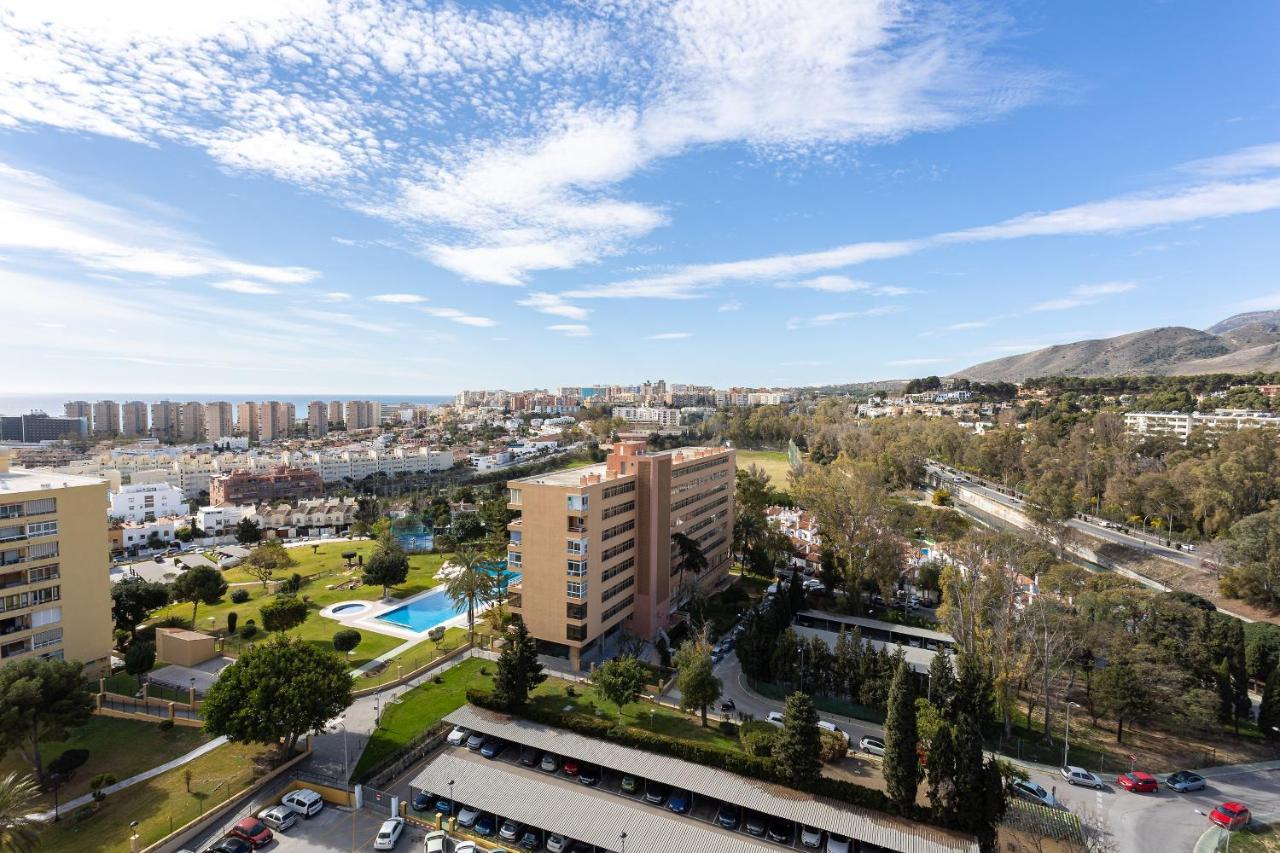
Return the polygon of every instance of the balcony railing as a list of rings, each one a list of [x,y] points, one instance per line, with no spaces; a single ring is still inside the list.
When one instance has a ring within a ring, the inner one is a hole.
[[[566,618],[577,621],[585,621],[588,617],[588,609],[585,605],[568,603],[566,607]]]
[[[522,595],[518,593],[509,593],[507,597],[506,603],[509,608],[516,609],[522,609]]]

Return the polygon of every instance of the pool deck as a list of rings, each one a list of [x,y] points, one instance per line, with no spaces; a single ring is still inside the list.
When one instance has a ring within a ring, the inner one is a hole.
[[[441,587],[435,587],[405,599],[389,598],[374,601],[354,600],[347,602],[337,602],[321,611],[320,615],[333,620],[346,627],[373,632],[410,641],[366,664],[365,668],[374,665],[381,659],[393,656],[408,647],[427,638],[428,629],[417,631],[382,620],[380,616],[433,594],[441,594]],[[334,613],[332,609],[356,602],[371,605],[367,608],[348,614]],[[463,613],[438,624],[444,627],[465,627],[467,614]]]

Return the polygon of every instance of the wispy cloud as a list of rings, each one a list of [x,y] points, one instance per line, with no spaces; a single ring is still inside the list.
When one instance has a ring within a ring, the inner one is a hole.
[[[427,297],[416,294],[402,293],[389,293],[385,294],[380,294],[370,297],[371,301],[395,304],[416,304],[428,301]]]
[[[332,291],[323,293],[322,300],[326,302],[336,303],[349,301],[353,298],[351,294],[343,291]]]
[[[418,306],[416,310],[435,317],[446,319],[458,324],[476,327],[492,327],[498,325],[497,321],[487,317],[469,314],[458,309],[443,307]]]
[[[818,327],[831,325],[846,320],[854,318],[883,316],[898,313],[905,310],[899,306],[885,305],[862,310],[823,313],[806,318],[798,317],[791,317],[786,324],[787,330],[793,330],[804,327]]]
[[[744,306],[742,302],[737,300],[730,300],[720,305],[716,310],[720,313],[728,313],[740,311]]]
[[[845,276],[833,275],[827,275],[794,282],[779,282],[774,286],[786,289],[809,289],[833,293],[844,293],[870,290],[871,285],[865,282],[855,280]]]
[[[1184,171],[1214,177],[1231,177],[1260,173],[1280,169],[1280,143],[1273,143],[1241,149],[1228,154],[1192,161],[1181,167]]]
[[[1131,291],[1137,288],[1137,283],[1122,281],[1114,281],[1088,285],[1083,285],[1072,288],[1068,296],[1042,302],[1031,306],[1028,310],[1035,312],[1066,310],[1093,304],[1106,297]]]
[[[232,280],[216,281],[210,284],[213,288],[226,291],[249,295],[274,295],[280,292],[278,288],[257,282],[241,279],[230,279]]]
[[[537,311],[574,320],[586,320],[591,310],[565,302],[559,295],[544,292],[530,293],[526,298],[517,301],[519,305],[532,308]]]
[[[648,339],[653,340],[674,340],[690,338],[692,334],[688,332],[665,332],[649,335]]]
[[[585,337],[591,335],[591,330],[586,324],[554,324],[546,327],[548,331],[552,331],[561,333],[567,337]]]

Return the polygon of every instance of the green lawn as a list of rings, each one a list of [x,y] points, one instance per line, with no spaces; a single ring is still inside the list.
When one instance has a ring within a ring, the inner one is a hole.
[[[716,727],[717,717],[709,708],[708,727],[703,728],[696,716],[691,716],[674,709],[643,701],[624,706],[621,719],[624,724],[637,730],[650,731],[680,740],[737,751],[740,745],[736,737],[728,737]],[[535,691],[532,704],[546,710],[564,711],[571,706],[573,711],[590,716],[598,716],[617,721],[618,711],[616,706],[596,695],[594,687],[586,684],[571,684],[564,681],[549,679]],[[566,688],[574,688],[575,696],[568,696]]]
[[[787,453],[782,451],[736,450],[736,464],[739,469],[747,469],[753,464],[763,469],[770,476],[770,484],[775,488],[785,491],[789,489],[790,482],[789,477],[790,466]]]
[[[389,660],[386,666],[379,674],[360,676],[353,685],[357,689],[364,689],[389,683],[422,667],[439,658],[444,654],[457,648],[466,641],[467,632],[464,628],[450,627],[439,644],[429,640],[424,640]]]
[[[42,743],[41,756],[46,765],[67,749],[76,748],[89,750],[88,761],[75,771],[72,780],[60,788],[59,799],[65,801],[88,792],[90,780],[99,773],[109,772],[122,780],[190,751],[210,739],[200,729],[177,727],[165,732],[155,723],[95,716],[89,722],[75,730],[72,737],[64,742]],[[0,777],[12,772],[29,773],[30,767],[17,750],[10,750],[0,761]],[[52,794],[42,798],[46,808],[53,806]]]
[[[227,744],[185,765],[111,795],[95,809],[90,804],[64,816],[59,823],[49,825],[41,834],[38,848],[45,853],[79,853],[86,850],[129,850],[130,821],[139,821],[138,831],[145,847],[220,804],[264,772],[256,761],[267,749],[259,745]],[[143,755],[147,750],[136,741],[126,741],[128,747]],[[191,790],[189,794],[183,775],[185,768],[192,772]],[[155,725],[137,723],[154,731]]]
[[[702,614],[705,620],[710,626],[713,638],[719,638],[741,618],[743,614],[762,598],[771,581],[752,575],[738,574],[727,588],[710,596],[707,600]]]

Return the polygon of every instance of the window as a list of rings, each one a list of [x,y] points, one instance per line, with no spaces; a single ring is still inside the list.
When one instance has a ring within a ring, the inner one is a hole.
[[[606,581],[634,567],[635,563],[634,557],[629,557],[616,565],[604,571],[601,578],[602,581]]]
[[[571,539],[567,541],[567,549],[569,553],[576,554],[585,554],[588,549],[588,540],[584,538],[582,539]]]
[[[508,567],[522,568],[522,556],[519,552],[509,551],[507,557]]]
[[[567,582],[567,594],[570,598],[583,599],[586,597],[588,585],[585,581],[580,582],[572,581]]]
[[[60,644],[62,642],[63,632],[62,628],[57,628],[37,634],[32,637],[33,645],[33,649],[40,649]]]
[[[522,495],[521,490],[512,488],[508,490],[508,501],[510,504],[519,505],[522,503]]]
[[[5,505],[0,505],[0,519],[8,519],[20,517],[24,514],[24,509],[23,504],[9,504]]]
[[[607,601],[625,590],[634,586],[635,580],[634,575],[621,581],[617,584],[609,589],[605,590],[601,597],[601,601]]]
[[[602,615],[602,622],[607,620],[631,607],[634,601],[634,596],[628,596],[613,607],[606,610]]]
[[[33,583],[60,578],[59,564],[53,564],[51,565],[34,568],[28,571],[26,581],[28,583]]]
[[[580,561],[570,560],[567,563],[567,571],[570,576],[581,577],[586,575],[588,567],[588,563],[585,559]]]
[[[512,531],[510,534],[510,544],[514,546],[518,546],[522,544],[522,531]]]
[[[19,540],[25,538],[26,534],[21,526],[12,526],[14,527],[0,528],[0,541],[4,541]]]
[[[601,514],[602,519],[608,519],[635,509],[635,500],[622,503],[615,506],[604,509]]]
[[[603,490],[602,497],[606,500],[617,496],[634,492],[636,488],[636,484],[634,480],[629,481],[629,482],[608,487]]]
[[[624,542],[605,550],[601,555],[601,559],[606,561],[613,557],[633,549],[635,545],[634,537]]]
[[[635,527],[635,520],[629,520],[609,528],[604,531],[601,537],[602,541],[606,541],[610,539],[634,529]]]
[[[574,511],[584,511],[588,509],[589,503],[588,495],[569,495],[567,498],[567,505],[569,510]]]
[[[32,560],[46,559],[52,557],[57,557],[59,554],[59,544],[55,542],[39,543],[29,546],[28,553],[28,557]]]
[[[32,627],[43,627],[47,625],[55,624],[62,621],[62,608],[58,606],[33,612],[31,617]]]
[[[51,535],[56,535],[58,531],[58,525],[57,521],[48,521],[35,523],[27,525],[27,535],[31,537]]]
[[[56,512],[56,498],[37,499],[25,503],[25,514],[29,516]],[[0,517],[3,517],[1,512]]]
[[[578,621],[585,621],[588,617],[588,609],[586,605],[582,604],[568,603],[566,606],[566,618]]]
[[[587,634],[587,630],[586,626],[578,625],[568,625],[566,628],[566,639],[573,641],[582,641],[586,639]]]

